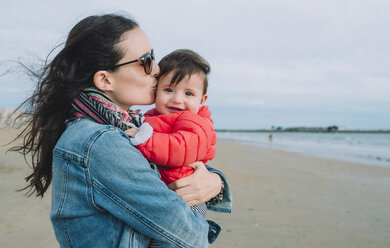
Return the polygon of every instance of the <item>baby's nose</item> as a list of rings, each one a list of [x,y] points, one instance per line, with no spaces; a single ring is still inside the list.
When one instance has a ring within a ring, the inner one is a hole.
[[[177,103],[181,103],[183,100],[183,98],[181,94],[177,93],[173,96],[173,101]]]

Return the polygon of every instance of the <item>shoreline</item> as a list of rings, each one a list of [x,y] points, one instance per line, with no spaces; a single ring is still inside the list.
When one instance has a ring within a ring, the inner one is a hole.
[[[343,162],[363,165],[368,166],[375,166],[387,168],[390,168],[390,160],[377,159],[373,158],[358,158],[346,156],[342,157],[341,156],[321,155],[303,151],[294,150],[290,150],[286,148],[274,147],[266,147],[266,145],[260,144],[253,142],[236,140],[232,139],[220,138],[218,139],[223,141],[236,143],[240,145],[250,146],[254,146],[263,149],[269,149],[275,151],[286,152],[314,158],[315,159],[320,159],[331,160],[335,162]]]
[[[261,133],[265,132],[266,133],[370,133],[390,133],[390,129],[386,129],[360,130],[359,129],[353,130],[341,130],[335,131],[317,130],[319,131],[311,130],[284,130],[254,129],[215,129],[216,132],[245,132],[254,133],[258,132]]]
[[[218,239],[210,247],[220,248],[225,247],[279,247],[300,248],[323,247],[364,248],[368,247],[385,248],[390,247],[390,197],[390,168],[387,168],[313,157],[296,153],[271,149],[218,139],[217,144],[217,153],[215,159],[208,164],[220,170],[228,177],[233,193],[233,209],[231,214],[216,213],[208,211],[207,218],[215,221],[221,225],[223,229]],[[33,197],[26,197],[23,192],[14,191],[26,184],[24,178],[30,171],[23,158],[17,153],[4,153],[7,146],[0,146],[0,190],[2,199],[0,209],[3,213],[0,217],[0,247],[58,247],[49,218],[50,206],[50,190],[43,199]],[[0,129],[1,145],[5,143],[18,132],[13,129]]]
[[[298,132],[260,133],[235,133],[223,132],[217,134],[218,139],[223,139],[240,143],[246,145],[253,145],[265,148],[271,148],[275,150],[286,151],[302,154],[318,158],[330,159],[347,162],[358,163],[375,166],[390,167],[390,133],[336,133],[314,133]]]

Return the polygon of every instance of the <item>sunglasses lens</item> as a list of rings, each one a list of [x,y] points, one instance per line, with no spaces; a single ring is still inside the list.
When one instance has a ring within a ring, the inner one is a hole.
[[[152,60],[152,56],[148,54],[145,59],[144,62],[144,66],[145,72],[146,74],[150,74],[152,70],[153,61]]]

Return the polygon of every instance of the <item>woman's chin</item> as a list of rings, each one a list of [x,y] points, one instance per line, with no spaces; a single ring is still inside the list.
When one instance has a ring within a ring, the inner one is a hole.
[[[153,95],[148,98],[149,99],[144,99],[144,102],[141,104],[136,104],[139,105],[151,105],[155,103],[155,98],[154,93]]]

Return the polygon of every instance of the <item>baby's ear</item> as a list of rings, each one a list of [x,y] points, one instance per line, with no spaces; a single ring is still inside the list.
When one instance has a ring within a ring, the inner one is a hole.
[[[208,97],[207,93],[203,95],[201,101],[201,105],[202,107],[205,103]]]

